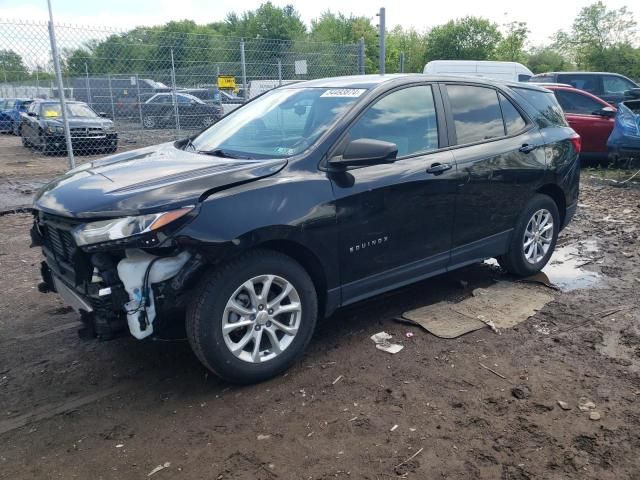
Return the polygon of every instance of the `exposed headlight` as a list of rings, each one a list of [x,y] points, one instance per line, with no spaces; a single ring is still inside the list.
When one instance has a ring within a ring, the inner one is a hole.
[[[157,230],[193,211],[194,206],[189,206],[166,212],[137,216],[131,216],[88,223],[79,226],[73,232],[74,237],[78,246],[82,246],[121,239]]]
[[[62,126],[49,126],[48,125],[47,130],[49,133],[64,134],[64,127]]]
[[[104,131],[105,131],[109,132],[114,130],[114,128],[113,124],[109,123],[110,124],[105,124],[103,127]]]

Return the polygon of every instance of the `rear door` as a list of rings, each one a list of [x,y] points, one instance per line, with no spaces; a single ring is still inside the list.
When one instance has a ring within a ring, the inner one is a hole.
[[[452,143],[458,146],[452,150],[457,164],[457,193],[451,264],[458,265],[500,254],[504,251],[511,231],[521,210],[529,199],[534,186],[542,179],[546,165],[542,139],[537,129],[504,93],[492,87],[468,84],[447,84],[445,104],[447,108],[447,119],[451,129]]]
[[[368,106],[347,130],[343,146],[351,140],[366,138],[396,143],[398,150],[397,160],[393,163],[356,168],[329,174],[336,199],[339,239],[343,303],[350,303],[384,290],[402,285],[446,268],[451,242],[455,197],[455,166],[451,152],[443,149],[446,145],[445,127],[438,87],[427,84],[401,87],[385,94]]]
[[[603,94],[602,76],[595,74],[558,74],[558,82],[571,85],[575,88],[586,91],[601,98]]]
[[[603,153],[607,151],[606,142],[613,128],[615,118],[602,116],[594,113],[608,105],[580,92],[562,89],[554,89],[553,91],[559,103],[565,112],[568,123],[581,137],[582,141],[582,151],[586,153]]]

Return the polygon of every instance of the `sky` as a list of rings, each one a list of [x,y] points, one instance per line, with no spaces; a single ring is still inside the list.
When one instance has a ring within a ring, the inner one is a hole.
[[[550,35],[560,29],[567,29],[581,8],[596,0],[538,0],[531,2],[460,0],[449,0],[445,2],[422,2],[418,0],[395,0],[389,3],[366,0],[324,0],[320,1],[272,0],[278,6],[293,4],[307,24],[327,10],[371,18],[377,23],[375,15],[380,7],[386,7],[388,30],[397,24],[423,31],[449,20],[469,15],[482,16],[500,24],[516,20],[527,21],[530,31],[530,44],[535,45],[546,43]],[[123,28],[161,24],[171,20],[189,19],[202,24],[223,20],[228,12],[240,12],[257,8],[264,0],[102,0],[98,1],[66,0],[52,0],[55,23],[63,23]],[[47,0],[0,0],[0,15],[1,19],[44,21],[48,19]],[[616,8],[626,5],[633,13],[635,18],[640,22],[640,0],[604,0],[608,8]]]

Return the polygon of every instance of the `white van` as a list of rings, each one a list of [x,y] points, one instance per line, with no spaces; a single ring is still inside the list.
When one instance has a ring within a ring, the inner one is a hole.
[[[530,70],[520,63],[515,62],[493,61],[453,60],[436,60],[430,62],[425,65],[423,73],[428,74],[453,75],[457,76],[478,77],[484,77],[498,80],[522,82],[526,82],[533,74]]]

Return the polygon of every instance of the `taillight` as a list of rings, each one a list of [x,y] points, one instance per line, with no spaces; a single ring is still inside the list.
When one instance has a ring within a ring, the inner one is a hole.
[[[581,151],[581,147],[582,143],[581,138],[578,134],[575,134],[569,139],[575,150],[578,155]]]

